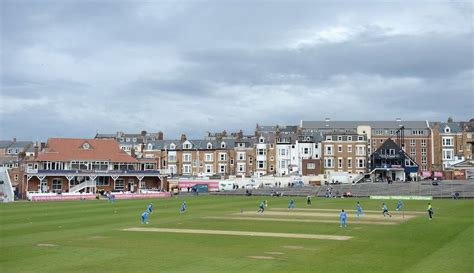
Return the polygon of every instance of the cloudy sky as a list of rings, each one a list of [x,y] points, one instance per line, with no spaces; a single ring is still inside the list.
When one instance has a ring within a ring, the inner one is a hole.
[[[461,121],[474,117],[473,10],[469,1],[407,1],[403,2],[385,1],[236,1],[73,1],[65,0],[47,1],[1,0],[1,47],[0,138],[39,139],[55,136],[93,137],[97,131],[103,133],[121,131],[164,131],[166,137],[176,137],[183,132],[192,137],[201,137],[208,131],[253,131],[256,124],[295,124],[302,120],[319,120],[329,117],[334,120],[393,120],[398,117],[407,120],[446,120],[449,115]]]

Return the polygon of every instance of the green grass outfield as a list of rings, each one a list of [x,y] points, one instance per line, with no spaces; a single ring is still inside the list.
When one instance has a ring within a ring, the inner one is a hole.
[[[369,211],[365,220],[355,219],[350,213],[347,228],[340,228],[338,223],[316,222],[320,220],[338,220],[338,212],[329,210],[312,214],[310,210],[298,210],[298,216],[289,215],[286,209],[289,198],[268,198],[270,215],[253,215],[262,197],[199,196],[194,197],[147,200],[117,200],[115,205],[104,200],[59,202],[23,202],[0,204],[0,272],[184,272],[415,272],[474,272],[474,200],[431,200],[435,212],[434,219],[430,222],[425,212],[402,222],[398,213],[391,219],[384,219],[379,212],[382,200],[357,199],[313,199],[312,209],[354,209],[355,201],[361,201],[364,210]],[[241,231],[352,236],[346,241],[293,238],[147,232],[123,231],[132,227]],[[426,212],[427,201],[406,201],[403,210]],[[154,203],[154,212],[150,217],[150,225],[140,225],[140,216],[150,201]],[[183,215],[178,212],[183,198],[188,203],[188,210]],[[296,208],[306,208],[305,198],[296,198]],[[394,223],[390,225],[362,223],[356,221],[384,221]],[[394,210],[397,201],[388,201],[389,209]],[[267,217],[281,220],[258,220]],[[237,217],[250,217],[245,219],[231,219]],[[307,222],[298,221],[293,219],[311,220]]]

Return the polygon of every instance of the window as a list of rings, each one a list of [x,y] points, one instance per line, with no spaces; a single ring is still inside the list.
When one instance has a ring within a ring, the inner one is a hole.
[[[365,168],[365,159],[363,159],[359,158],[358,160],[357,158],[357,167],[360,168]]]
[[[343,159],[342,158],[338,158],[338,168],[343,168]]]
[[[245,160],[246,156],[245,158],[245,152],[238,152],[237,158],[239,159],[237,160]]]
[[[270,165],[270,171],[274,171],[274,166],[272,165]]]
[[[169,154],[168,157],[168,161],[171,162],[176,162],[176,155]]]
[[[212,144],[210,143],[207,144],[207,149],[212,149]]]
[[[342,145],[338,145],[338,152],[342,152],[343,150]]]
[[[109,181],[108,177],[100,176],[98,176],[96,182],[97,186],[109,186]]]
[[[130,138],[126,138],[126,142],[130,142]]]
[[[133,138],[133,142],[136,143],[137,142],[137,138]]]
[[[365,147],[361,145],[357,145],[356,148],[356,155],[365,155]]]
[[[260,155],[265,155],[266,154],[266,150],[264,149],[257,149],[257,154]]]
[[[226,143],[224,142],[221,143],[221,148],[226,148]]]
[[[348,136],[347,139],[347,141],[352,141],[352,136]]]
[[[262,137],[260,137],[259,141],[260,143],[264,143],[264,138]]]
[[[414,147],[415,145],[416,147],[416,139],[411,139],[410,142],[410,146]]]
[[[410,155],[411,157],[415,157],[416,155],[416,148],[410,148]]]
[[[153,148],[152,144],[150,143],[146,146],[148,146],[148,150],[152,150]]]
[[[191,165],[189,164],[184,164],[183,167],[183,174],[190,174],[192,172],[191,169]]]
[[[190,162],[191,160],[191,154],[187,153],[184,153],[183,156],[183,162]]]
[[[326,141],[332,141],[332,137],[330,136],[326,136]]]
[[[173,142],[171,145],[170,143],[170,149],[173,150],[177,147],[176,146]]]
[[[325,168],[333,168],[333,159],[331,158],[326,158],[325,161]]]
[[[333,153],[333,147],[332,145],[329,145],[325,146],[325,154],[328,155],[332,155]]]
[[[426,157],[422,157],[422,164],[427,164],[427,158]]]
[[[225,173],[226,171],[226,165],[224,164],[219,164],[219,173]]]
[[[442,146],[454,146],[453,143],[453,138],[451,137],[443,137],[442,140]]]
[[[233,165],[234,163],[234,159],[232,157],[230,160],[230,164]]]
[[[124,179],[117,179],[115,182],[115,190],[124,190]]]
[[[226,161],[226,154],[224,153],[219,153],[219,160],[222,161]]]
[[[213,173],[213,165],[210,164],[206,164],[205,167],[205,172],[209,174]]]
[[[383,134],[383,130],[378,129],[380,130],[375,130],[375,135],[382,135]]]
[[[62,189],[62,179],[54,178],[52,181],[52,188],[53,192],[61,191]]]
[[[316,166],[315,167],[315,163],[307,163],[307,169],[310,170],[314,170]]]
[[[427,145],[427,140],[425,139],[421,139],[421,145],[422,147],[426,147]]]
[[[263,161],[257,161],[257,168],[262,169],[266,168],[265,167],[265,162]]]
[[[286,149],[282,148],[284,149],[279,149],[280,156],[281,154],[282,156],[286,155]]]
[[[16,181],[17,183],[18,179],[18,174],[15,174],[14,181]]]
[[[352,145],[348,145],[347,147],[347,151],[348,153],[352,153]]]
[[[442,151],[443,156],[443,160],[452,160],[454,157],[454,150],[450,149],[443,149],[443,153]]]
[[[245,172],[245,166],[247,166],[243,163],[238,163],[238,164],[237,168],[238,172]]]
[[[189,143],[184,143],[183,145],[183,149],[191,149],[191,146],[193,146]]]
[[[305,155],[309,154],[309,148],[304,148],[303,150],[303,154],[307,154]]]
[[[450,127],[446,126],[444,131],[446,132],[444,133],[450,133],[451,132]]]
[[[426,156],[427,154],[427,148],[421,148],[421,154],[422,156]]]
[[[347,166],[348,168],[352,168],[352,158],[348,158],[347,161]]]
[[[281,169],[287,168],[286,167],[286,161],[285,160],[281,160],[279,163]]]
[[[206,153],[205,156],[205,160],[206,162],[213,161],[213,154],[211,153]]]
[[[337,137],[338,141],[342,141],[342,136],[339,136]]]

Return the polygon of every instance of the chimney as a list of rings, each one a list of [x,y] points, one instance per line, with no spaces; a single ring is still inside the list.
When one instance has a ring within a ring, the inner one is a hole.
[[[159,132],[158,133],[158,140],[163,140],[163,132],[161,131]]]
[[[186,141],[187,139],[186,134],[182,134],[181,137],[181,141]]]
[[[36,141],[34,148],[34,159],[37,159],[39,150],[38,144]]]

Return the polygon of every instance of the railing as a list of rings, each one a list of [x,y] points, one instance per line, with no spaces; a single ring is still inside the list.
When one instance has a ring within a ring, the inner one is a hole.
[[[120,174],[157,174],[155,175],[167,173],[166,169],[165,171],[159,170],[39,170],[27,169],[26,172],[28,174]]]
[[[78,192],[83,189],[87,187],[96,187],[96,185],[95,181],[87,180],[69,189],[70,194],[71,193],[74,193]]]

